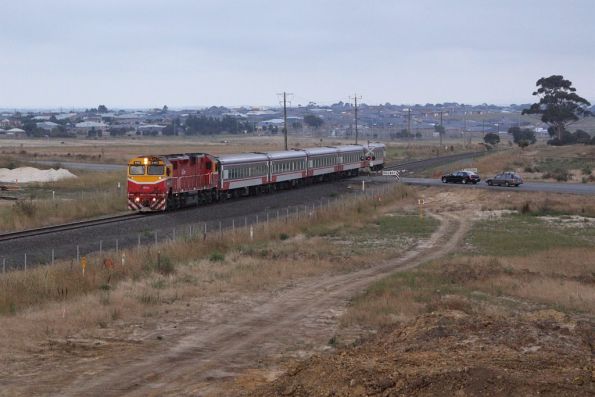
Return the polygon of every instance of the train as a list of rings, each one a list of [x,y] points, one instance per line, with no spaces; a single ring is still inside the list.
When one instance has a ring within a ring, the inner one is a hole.
[[[349,145],[305,148],[284,151],[240,153],[215,156],[207,153],[192,153],[137,156],[128,162],[128,180],[127,184],[128,208],[136,212],[155,212],[173,210],[192,205],[206,204],[241,196],[255,195],[343,177],[356,176],[363,169],[378,171],[384,167],[386,148],[383,143],[369,143],[365,145]]]

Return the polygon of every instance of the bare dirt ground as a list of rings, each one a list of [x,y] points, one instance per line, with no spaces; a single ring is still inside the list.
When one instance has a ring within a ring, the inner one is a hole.
[[[591,356],[593,336],[592,323],[573,320],[554,310],[540,311],[530,317],[505,319],[489,315],[469,315],[459,310],[445,310],[422,315],[411,322],[353,348],[345,348],[333,355],[317,355],[290,368],[281,378],[249,395],[262,397],[285,396],[524,396],[594,396]]]
[[[0,395],[114,396],[235,395],[248,392],[263,382],[278,377],[289,359],[300,359],[330,348],[328,342],[337,329],[338,317],[344,312],[348,299],[373,282],[396,270],[408,269],[451,252],[462,239],[469,224],[453,216],[435,214],[443,222],[434,234],[401,257],[354,272],[302,280],[271,292],[249,295],[227,295],[215,299],[176,304],[157,317],[143,319],[136,324],[126,323],[119,329],[112,328],[101,338],[87,339],[83,337],[49,341],[48,345],[30,351],[34,364],[24,361],[21,366],[15,364],[10,378],[0,376]]]

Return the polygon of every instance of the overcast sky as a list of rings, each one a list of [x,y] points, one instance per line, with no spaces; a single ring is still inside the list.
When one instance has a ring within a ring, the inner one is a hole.
[[[313,102],[325,104],[348,100],[356,92],[369,105],[387,102],[407,104],[452,101],[475,104],[486,103],[505,104],[530,102],[536,79],[560,73],[573,82],[579,93],[593,102],[595,92],[595,0],[481,0],[352,1],[348,0],[245,1],[109,0],[96,1],[80,0],[4,0],[0,5],[0,107],[89,107],[104,104],[110,107],[171,107],[217,105],[278,105],[277,92],[294,92],[293,104]]]

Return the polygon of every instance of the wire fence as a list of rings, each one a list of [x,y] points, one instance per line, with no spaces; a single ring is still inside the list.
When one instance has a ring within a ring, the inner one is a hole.
[[[325,211],[335,208],[345,208],[360,201],[380,199],[382,194],[386,194],[394,187],[393,183],[370,187],[364,184],[353,189],[352,194],[347,196],[329,197],[323,198],[311,203],[275,208],[267,208],[259,212],[244,216],[230,217],[218,220],[186,224],[167,229],[146,230],[110,239],[106,238],[75,244],[70,247],[53,248],[44,250],[34,250],[24,253],[19,257],[0,257],[1,273],[17,270],[26,270],[34,266],[52,265],[58,261],[70,261],[72,267],[78,268],[84,257],[84,262],[100,263],[107,257],[117,258],[124,263],[126,257],[120,254],[127,249],[138,248],[183,240],[202,239],[222,239],[229,234],[234,235],[239,232],[249,233],[250,238],[254,238],[261,228],[266,228],[272,223],[288,223],[294,220],[313,219]]]

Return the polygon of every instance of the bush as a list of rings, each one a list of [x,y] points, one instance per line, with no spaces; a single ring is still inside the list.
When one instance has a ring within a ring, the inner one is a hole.
[[[558,181],[566,181],[570,178],[570,174],[565,170],[561,169],[556,169],[552,171],[544,173],[543,177],[547,179],[554,179]]]
[[[171,274],[175,272],[175,266],[172,262],[168,257],[162,256],[164,257],[160,257],[157,263],[156,269],[158,273],[165,275],[167,275]]]
[[[212,262],[221,262],[225,260],[225,257],[223,253],[216,251],[215,251],[209,256],[209,260]]]
[[[539,167],[535,166],[525,166],[524,169],[525,172],[531,172],[529,173],[536,172],[540,172],[540,171]]]
[[[285,233],[281,233],[279,236],[279,239],[285,241],[283,240],[287,240],[289,237],[289,235]]]
[[[15,211],[25,216],[30,218],[34,216],[37,211],[37,207],[32,201],[20,200],[15,203]]]
[[[495,145],[499,143],[500,142],[500,138],[498,134],[496,133],[489,133],[485,135],[483,139],[485,143],[491,145]]]

